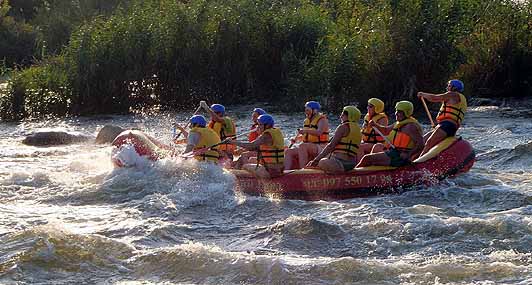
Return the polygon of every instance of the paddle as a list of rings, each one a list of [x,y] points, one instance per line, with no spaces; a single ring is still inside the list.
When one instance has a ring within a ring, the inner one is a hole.
[[[383,137],[386,142],[394,149],[395,149],[395,147],[390,141],[387,136],[384,135],[378,128],[374,127],[371,127],[382,137]]]
[[[231,140],[247,135],[250,133],[254,132],[259,128],[255,128],[247,132],[231,137],[227,138],[220,142],[203,148],[184,153],[179,156],[184,157],[191,157],[202,154],[209,150],[210,149],[222,144],[226,144]]]
[[[423,104],[426,111],[428,117],[429,117],[431,124],[432,128],[436,127],[435,126],[432,116],[429,110],[425,100],[424,101],[424,97],[420,97],[421,100]]]
[[[184,128],[185,129],[189,127],[192,116],[196,115],[202,107],[202,106],[201,102],[205,102],[206,101],[200,101],[200,106],[198,106],[198,107],[193,114],[187,121],[187,123]],[[173,132],[174,141],[178,139],[181,136],[182,132],[176,135],[176,128],[174,125]]]

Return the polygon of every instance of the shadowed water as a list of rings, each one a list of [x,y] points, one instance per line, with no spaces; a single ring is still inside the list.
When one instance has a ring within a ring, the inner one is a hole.
[[[105,123],[139,128],[165,142],[170,142],[173,115],[144,115],[1,124],[0,134],[0,284],[77,284],[81,283],[146,284],[192,283],[199,284],[532,284],[532,139],[530,118],[503,116],[496,107],[470,108],[460,134],[472,143],[477,153],[477,162],[469,173],[442,182],[429,188],[417,188],[403,194],[327,202],[321,201],[278,200],[242,195],[233,191],[234,177],[217,167],[178,159],[167,159],[128,169],[113,169],[109,160],[111,147],[91,143],[50,147],[33,147],[20,144],[25,135],[45,127],[94,135]],[[289,138],[303,121],[301,115],[273,114]],[[230,108],[230,114],[236,114],[241,131],[250,127],[248,107]],[[333,128],[338,124],[337,114],[330,115]],[[177,114],[183,122],[191,113]]]

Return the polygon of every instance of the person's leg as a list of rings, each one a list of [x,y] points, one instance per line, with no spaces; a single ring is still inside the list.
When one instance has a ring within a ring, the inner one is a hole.
[[[362,156],[370,153],[374,145],[375,144],[369,143],[361,143],[359,149],[359,155]]]
[[[290,149],[286,149],[285,153],[284,164],[286,170],[296,169],[295,168],[294,161],[297,161],[298,159],[298,150],[297,148],[294,148]]]
[[[240,169],[241,169],[244,164],[248,163],[249,159],[253,156],[256,155],[256,152],[247,151],[242,153],[241,153],[240,157],[233,163],[233,168]]]
[[[270,174],[269,173],[264,166],[260,165],[258,166],[255,164],[246,164],[241,168],[244,170],[248,171],[252,173],[258,178],[264,179],[268,179],[270,178]]]
[[[384,152],[380,152],[378,153],[374,153],[366,155],[362,158],[356,167],[362,167],[375,165],[378,166],[389,166],[391,161],[389,157]]]
[[[427,141],[432,134],[433,134],[434,130],[432,130],[428,132],[423,136],[423,140],[426,145],[426,143]]]
[[[427,140],[423,149],[420,155],[421,156],[428,152],[429,150],[448,136],[446,132],[440,128],[439,124]]]
[[[338,173],[342,173],[344,172],[344,168],[341,162],[338,160],[334,158],[324,158],[319,161],[318,166],[321,169],[327,173],[333,174]]]
[[[300,168],[301,168],[305,167],[307,163],[318,155],[318,145],[313,143],[302,143],[298,148],[298,159]]]
[[[374,153],[379,153],[384,151],[384,144],[378,143],[376,144],[374,144],[372,149],[371,151],[372,155]]]

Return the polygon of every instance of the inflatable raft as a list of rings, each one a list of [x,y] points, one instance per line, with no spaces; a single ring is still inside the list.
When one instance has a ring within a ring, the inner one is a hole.
[[[383,194],[390,193],[399,193],[413,186],[425,184],[429,185],[445,178],[466,172],[472,167],[475,159],[474,150],[468,142],[458,137],[454,137],[446,139],[436,146],[423,156],[417,159],[410,165],[397,168],[393,167],[374,166],[358,168],[343,174],[329,175],[318,169],[305,169],[285,171],[285,175],[277,178],[265,180],[256,178],[246,171],[240,170],[228,170],[236,176],[236,190],[253,195],[268,196],[278,198],[285,198],[311,200],[332,200]]]
[[[318,169],[287,170],[283,176],[271,179],[258,179],[249,172],[243,170],[229,169],[225,170],[236,176],[235,190],[252,195],[280,198],[311,200],[332,200],[392,193],[399,193],[416,185],[430,185],[448,177],[469,171],[475,161],[475,152],[470,144],[459,137],[452,137],[446,139],[409,165],[397,168],[376,166],[357,168],[349,172],[341,174],[327,174]],[[139,131],[125,131],[117,137],[113,143],[117,150],[127,145],[131,145],[139,155],[144,156],[148,159],[153,160],[169,155],[169,151],[152,139]],[[128,166],[118,155],[113,154],[112,159],[114,164],[119,167]]]

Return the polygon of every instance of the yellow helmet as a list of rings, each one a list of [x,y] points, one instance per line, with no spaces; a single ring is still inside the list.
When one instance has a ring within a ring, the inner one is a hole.
[[[371,98],[368,100],[368,104],[370,104],[374,106],[375,110],[376,113],[380,113],[384,111],[384,102],[381,100],[377,98]]]
[[[347,113],[348,121],[351,122],[358,122],[361,116],[361,112],[360,111],[357,107],[353,106],[345,106],[342,111]]]
[[[409,101],[400,101],[396,103],[395,109],[398,111],[402,111],[407,118],[411,116],[413,113],[414,108],[412,103]]]

